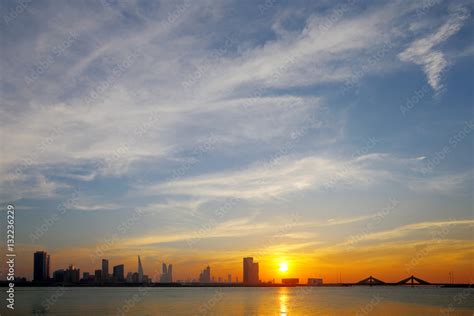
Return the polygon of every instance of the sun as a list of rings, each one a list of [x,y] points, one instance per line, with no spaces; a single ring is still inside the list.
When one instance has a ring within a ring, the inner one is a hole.
[[[279,264],[279,271],[282,272],[286,272],[288,269],[288,264],[287,262],[283,262]]]

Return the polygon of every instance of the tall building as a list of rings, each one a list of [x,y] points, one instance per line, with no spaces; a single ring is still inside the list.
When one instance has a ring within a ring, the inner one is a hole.
[[[49,256],[46,252],[42,251],[38,251],[34,253],[34,269],[33,273],[34,275],[33,280],[39,282],[47,281],[49,278],[49,268],[50,260]]]
[[[243,258],[243,277],[244,281],[242,281],[246,284],[255,284],[259,283],[259,268],[258,263],[254,262],[252,257],[245,257],[247,258]]]
[[[167,274],[167,265],[164,263],[162,263],[162,274]]]
[[[62,269],[60,269],[53,272],[53,280],[56,282],[60,282],[60,283],[64,282],[64,270]]]
[[[95,270],[94,275],[94,281],[97,282],[101,280],[102,278],[102,272],[99,268],[98,270]]]
[[[46,256],[46,280],[49,280],[50,276],[50,256],[48,253]]]
[[[80,280],[80,269],[76,269],[74,265],[71,264],[64,272],[64,282],[67,283],[78,283]]]
[[[140,256],[138,256],[138,280],[136,280],[140,283],[143,282],[143,276],[144,274],[142,264],[140,258]]]
[[[109,276],[109,261],[106,259],[102,259],[102,280],[107,281]]]
[[[208,265],[200,274],[199,279],[200,284],[201,283],[210,283],[211,281],[211,277],[210,268]]]
[[[172,271],[172,264],[169,264],[168,267],[168,279],[169,283],[172,283],[173,282]]]
[[[135,283],[139,283],[139,275],[136,271],[134,274],[133,272],[132,278],[132,282]]]
[[[119,282],[123,282],[124,280],[124,265],[122,264],[113,267],[113,277],[114,281]]]
[[[163,263],[162,266],[162,273],[160,277],[160,283],[172,283],[172,264],[169,264],[167,267],[166,263]]]
[[[132,272],[128,272],[126,279],[127,284],[128,283],[132,283],[133,281],[133,274]]]
[[[89,281],[90,277],[90,276],[89,272],[83,272],[83,275],[82,280],[85,281]]]

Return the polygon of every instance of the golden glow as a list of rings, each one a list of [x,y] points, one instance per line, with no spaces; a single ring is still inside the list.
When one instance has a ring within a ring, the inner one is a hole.
[[[282,316],[286,316],[288,311],[287,304],[288,306],[288,297],[287,293],[288,289],[286,288],[280,288],[279,291],[279,295],[280,311],[280,315]]]
[[[286,262],[281,262],[279,265],[279,271],[283,273],[288,271],[288,263]]]

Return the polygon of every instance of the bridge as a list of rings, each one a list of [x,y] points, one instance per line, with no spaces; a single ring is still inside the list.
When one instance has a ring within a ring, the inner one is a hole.
[[[371,286],[376,285],[409,285],[413,286],[418,285],[434,285],[434,284],[419,278],[412,275],[412,276],[406,278],[394,283],[391,283],[383,281],[372,276],[370,276],[360,281],[355,283],[355,285],[367,285]]]
[[[386,284],[385,282],[375,278],[371,276],[369,276],[369,277],[358,282],[356,283],[359,285],[371,285],[369,286],[376,285],[381,285]]]
[[[430,285],[431,283],[416,277],[412,275],[412,276],[409,277],[398,282],[396,283],[399,285],[406,285],[410,284],[411,286],[418,285]],[[415,283],[416,282],[418,283]]]

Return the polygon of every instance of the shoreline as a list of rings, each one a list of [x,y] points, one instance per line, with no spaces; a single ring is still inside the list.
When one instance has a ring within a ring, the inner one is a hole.
[[[338,283],[318,285],[298,284],[236,284],[214,283],[151,283],[147,284],[137,283],[114,283],[92,284],[85,283],[71,284],[56,283],[52,282],[48,283],[24,282],[15,283],[15,287],[110,287],[178,287],[185,288],[194,287],[198,288],[205,287],[260,287],[264,288],[297,287],[308,287],[312,288],[331,287],[370,287],[374,286],[381,287],[427,287],[431,288],[435,287],[446,288],[474,288],[474,284],[454,284],[434,283],[427,285],[422,285],[414,284],[416,285],[405,284],[403,285],[395,283],[375,284],[371,285],[352,283]],[[0,287],[8,287],[11,282],[5,281],[0,281]]]

